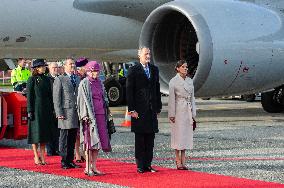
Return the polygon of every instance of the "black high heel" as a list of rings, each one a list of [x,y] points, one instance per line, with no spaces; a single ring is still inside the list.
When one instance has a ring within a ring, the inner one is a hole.
[[[82,155],[80,160],[76,160],[76,163],[84,163],[86,161]]]
[[[177,169],[178,170],[184,170],[184,168],[180,162],[179,165],[177,161],[175,161]]]
[[[34,157],[34,161],[35,165],[42,165],[42,162],[40,156],[37,160],[36,157]]]

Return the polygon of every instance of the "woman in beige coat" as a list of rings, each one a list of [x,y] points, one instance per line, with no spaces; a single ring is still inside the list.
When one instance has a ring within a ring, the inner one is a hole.
[[[171,148],[175,149],[177,170],[185,170],[189,169],[185,165],[185,149],[193,149],[193,120],[196,115],[196,110],[194,92],[194,88],[192,79],[188,75],[188,69],[186,61],[182,60],[177,62],[175,69],[177,73],[175,77],[170,80],[169,85],[169,91],[168,112],[168,116],[171,123]]]

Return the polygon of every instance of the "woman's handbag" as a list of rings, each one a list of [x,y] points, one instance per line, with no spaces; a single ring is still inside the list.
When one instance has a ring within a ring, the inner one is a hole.
[[[116,132],[116,131],[113,120],[112,114],[111,114],[109,109],[107,110],[108,112],[107,118],[108,116],[107,124],[108,134],[110,135]]]
[[[193,125],[192,123],[193,128],[193,132],[196,128],[197,126],[195,119],[193,119]]]
[[[114,124],[112,116],[111,119],[108,119],[107,124],[108,134],[112,134],[116,132],[116,130]]]

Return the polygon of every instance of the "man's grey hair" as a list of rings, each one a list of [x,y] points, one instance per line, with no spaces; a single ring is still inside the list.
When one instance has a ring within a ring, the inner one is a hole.
[[[143,45],[139,46],[139,49],[138,50],[140,51],[145,48],[148,49],[150,49],[148,46]]]
[[[50,66],[54,65],[59,66],[57,62],[50,62],[49,61],[48,66]]]
[[[66,65],[67,60],[71,60],[74,61],[74,58],[72,57],[65,57],[67,58],[63,61],[63,65]]]
[[[150,51],[150,48],[148,46],[142,45],[140,46],[139,47],[138,52],[138,56],[139,56],[142,50],[145,49],[149,49]]]

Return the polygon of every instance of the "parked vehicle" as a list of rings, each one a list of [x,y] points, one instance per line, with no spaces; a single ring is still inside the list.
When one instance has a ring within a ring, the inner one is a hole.
[[[102,64],[103,70],[100,77],[104,81],[104,85],[106,90],[109,101],[110,106],[116,106],[122,104],[126,101],[126,79],[128,70],[131,66],[135,65],[136,62],[119,63],[115,63],[105,62],[103,63]]]
[[[242,95],[242,99],[248,102],[260,101],[261,99],[261,93],[256,93],[258,94],[248,94]]]

